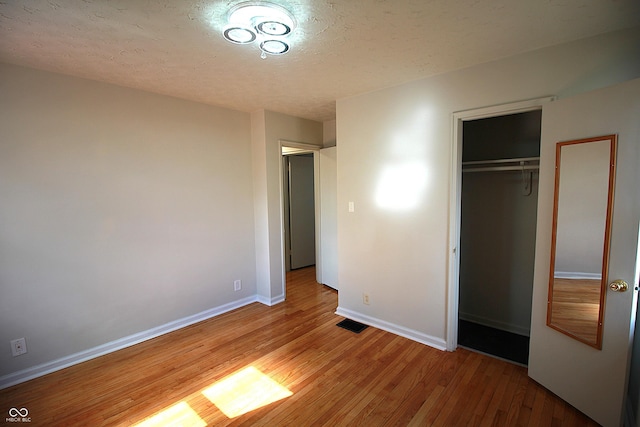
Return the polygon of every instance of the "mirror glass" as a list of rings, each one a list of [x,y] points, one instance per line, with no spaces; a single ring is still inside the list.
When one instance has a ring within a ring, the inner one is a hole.
[[[608,264],[609,242],[614,178],[616,139],[615,134],[602,137],[563,142],[556,144],[556,158],[554,212],[547,319],[547,325],[580,341],[600,349],[602,345],[602,328]]]

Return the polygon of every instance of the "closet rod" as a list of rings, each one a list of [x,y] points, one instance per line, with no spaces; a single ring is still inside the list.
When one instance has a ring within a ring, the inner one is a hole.
[[[513,163],[522,162],[528,162],[539,161],[540,157],[525,157],[523,158],[501,159],[490,160],[472,161],[462,162],[462,165],[468,165],[489,164]]]
[[[522,165],[524,166],[517,165],[512,166],[499,166],[487,167],[467,168],[463,168],[462,172],[475,172],[496,171],[513,171],[534,170],[538,170],[540,166],[536,165]]]

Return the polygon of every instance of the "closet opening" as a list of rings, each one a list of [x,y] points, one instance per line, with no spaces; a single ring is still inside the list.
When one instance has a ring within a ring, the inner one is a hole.
[[[460,200],[459,267],[457,342],[460,346],[525,365],[528,360],[534,265],[541,124],[541,109],[512,114],[462,121],[462,166]]]

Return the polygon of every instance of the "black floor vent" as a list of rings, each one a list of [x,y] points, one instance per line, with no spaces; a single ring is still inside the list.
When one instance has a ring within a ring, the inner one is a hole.
[[[336,325],[340,327],[346,329],[355,333],[359,333],[361,332],[369,326],[350,319],[345,319]]]

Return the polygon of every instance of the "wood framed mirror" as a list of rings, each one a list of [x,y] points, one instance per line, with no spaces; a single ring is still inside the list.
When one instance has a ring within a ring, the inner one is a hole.
[[[598,349],[602,349],[602,337],[609,253],[609,247],[615,175],[616,134],[556,143],[556,162],[550,275],[548,296],[547,325],[575,339]]]

